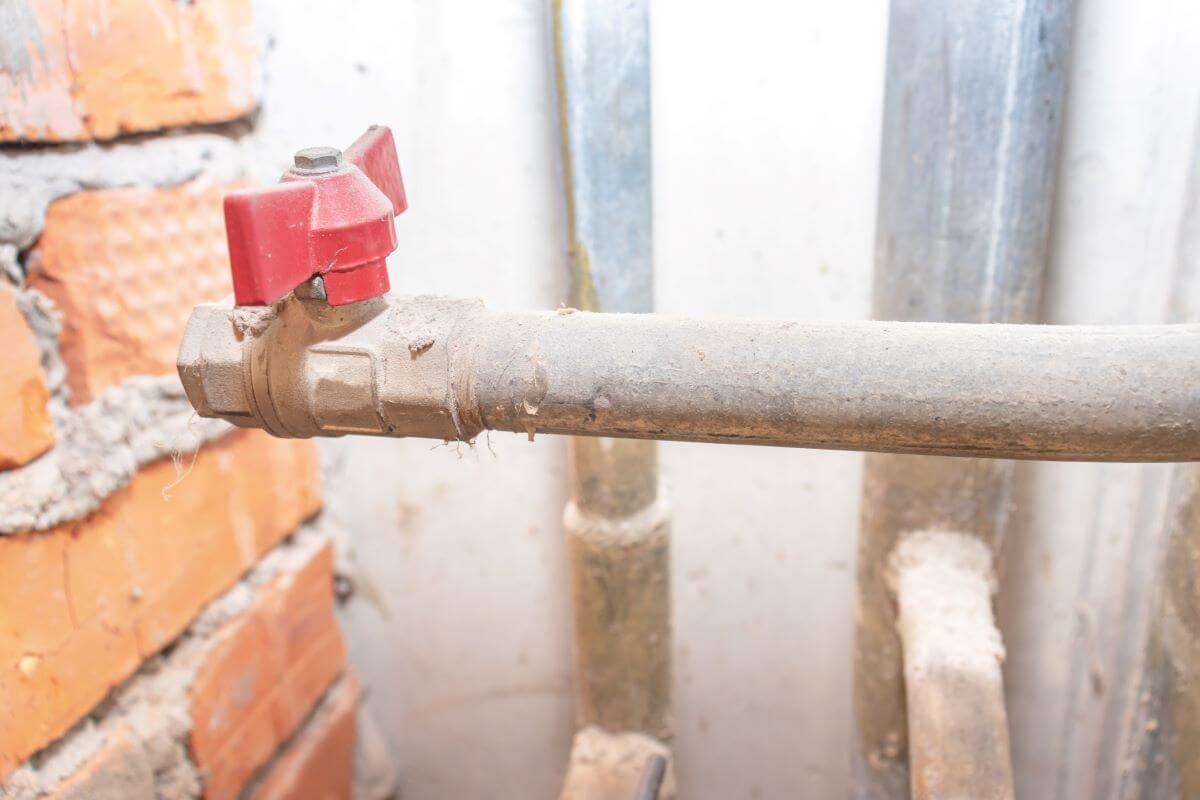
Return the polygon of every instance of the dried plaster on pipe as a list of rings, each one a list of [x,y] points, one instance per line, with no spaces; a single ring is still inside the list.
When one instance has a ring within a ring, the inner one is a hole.
[[[992,674],[1005,656],[1004,646],[994,620],[991,599],[997,585],[993,569],[993,555],[988,545],[976,537],[954,532],[922,531],[906,534],[895,548],[889,560],[889,584],[897,596],[899,608],[898,628],[904,645],[905,662],[912,664],[936,663],[958,670]]]
[[[259,561],[240,582],[207,607],[167,653],[150,660],[73,729],[18,768],[0,788],[0,796],[8,800],[33,800],[53,791],[112,740],[122,737],[131,745],[119,768],[102,775],[103,785],[88,781],[89,800],[197,800],[202,794],[201,781],[187,751],[191,728],[189,690],[212,642],[212,634],[243,613],[253,601],[255,589],[288,572],[296,572],[332,539],[333,532],[321,518],[300,528],[298,532]],[[85,800],[68,792],[65,800]]]
[[[655,739],[640,733],[609,733],[595,726],[586,726],[574,736],[565,779],[559,800],[624,800],[633,797],[642,773],[648,761],[655,756],[661,756],[668,761],[667,773],[658,796],[662,800],[675,800],[677,792],[670,750]]]
[[[897,628],[902,642],[909,739],[908,748],[913,797],[933,800],[968,797],[991,800],[1011,800],[1013,796],[1011,760],[1005,716],[1000,665],[1005,653],[990,603],[996,587],[991,549],[980,539],[960,533],[924,531],[905,535],[889,557],[889,580],[898,604]]]
[[[573,500],[564,509],[563,519],[564,527],[593,547],[640,547],[658,545],[669,537],[670,506],[664,498],[659,497],[650,505],[627,517],[616,519],[583,511]]]

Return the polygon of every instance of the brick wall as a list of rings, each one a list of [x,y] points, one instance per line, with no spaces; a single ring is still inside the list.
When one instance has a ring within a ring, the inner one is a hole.
[[[334,560],[329,521],[323,520],[315,450],[311,443],[279,440],[193,417],[174,374],[175,351],[191,306],[230,293],[220,202],[229,188],[251,181],[257,60],[251,0],[13,0],[5,8],[0,81],[0,331],[6,352],[0,383],[0,797],[84,800],[175,798],[349,798],[360,689],[346,669],[346,651],[335,615]]]

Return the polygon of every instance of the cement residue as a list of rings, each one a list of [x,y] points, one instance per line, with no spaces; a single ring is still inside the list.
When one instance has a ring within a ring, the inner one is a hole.
[[[58,348],[62,319],[50,300],[37,291],[20,287],[15,296],[42,352],[42,366],[52,397],[50,408],[56,431],[56,446],[40,458],[20,468],[0,473],[0,534],[47,529],[62,522],[79,519],[96,510],[109,495],[126,485],[141,465],[168,455],[190,459],[199,445],[231,430],[226,422],[196,418],[176,376],[132,377],[105,391],[91,403],[77,408],[68,405],[65,367]],[[0,150],[0,273],[19,288],[24,278],[17,251],[32,244],[40,233],[48,205],[57,198],[85,189],[125,186],[171,186],[190,180],[221,183],[244,177],[259,177],[260,164],[273,162],[259,158],[257,141],[253,135],[237,139],[212,133],[187,133],[113,144],[89,144],[35,150]]]
[[[578,731],[574,738],[566,776],[559,800],[627,800],[635,795],[642,774],[650,760],[657,755],[668,759],[666,776],[658,796],[664,800],[673,800],[677,793],[669,748],[657,740],[640,733],[630,732],[615,734],[607,732],[596,726],[589,726]]]
[[[226,183],[244,178],[256,181],[272,180],[278,175],[279,159],[268,155],[260,137],[250,134],[234,137],[212,132],[189,132],[105,144],[91,143],[33,150],[0,150],[0,242],[13,244],[23,251],[34,243],[43,228],[47,207],[56,199],[84,190],[137,186],[168,187],[196,180],[202,185]],[[232,132],[240,132],[244,127],[222,126]]]
[[[24,282],[24,272],[19,262],[19,251],[15,244],[9,243],[0,243],[0,277],[15,286],[21,286]]]
[[[201,780],[187,753],[191,726],[187,693],[199,660],[174,654],[153,659],[64,737],[26,762],[0,788],[5,800],[34,800],[51,792],[106,746],[121,738],[129,741],[116,769],[102,773],[98,782],[89,780],[77,800],[197,800],[201,795]]]
[[[899,610],[898,627],[903,644],[906,670],[923,669],[931,665],[958,669],[995,671],[1003,659],[1005,651],[992,611],[991,598],[996,589],[992,552],[987,544],[975,537],[959,533],[936,531],[907,533],[895,547],[889,560],[889,583],[896,594]]]
[[[32,82],[33,66],[32,55],[36,53],[40,58],[44,58],[45,47],[41,34],[41,28],[34,13],[32,4],[24,2],[0,2],[0,71],[8,76],[11,81],[18,83],[21,92],[32,91],[28,84]]]
[[[8,800],[32,800],[52,791],[117,736],[130,741],[130,753],[113,776],[105,776],[105,788],[114,800],[195,800],[202,795],[202,782],[189,756],[188,741],[191,730],[189,692],[197,671],[213,641],[211,635],[249,606],[256,588],[284,574],[294,573],[330,542],[330,533],[318,518],[267,554],[239,583],[209,605],[179,638],[169,652],[153,658],[68,733],[20,766],[0,788],[0,796]],[[88,800],[108,800],[108,796],[88,796]],[[145,784],[145,775],[152,775],[152,784]]]
[[[176,375],[156,377],[134,376],[101,393],[93,402],[73,409],[58,399],[51,401],[57,439],[56,446],[35,461],[16,469],[0,473],[0,534],[47,529],[63,522],[80,519],[97,509],[108,496],[127,484],[140,466],[168,455],[176,456],[184,464],[202,444],[232,430],[227,422],[197,418]]]
[[[230,313],[230,318],[239,339],[261,335],[265,332],[277,315],[277,310],[275,306],[235,306]],[[225,304],[232,304],[231,300],[227,299],[221,302]]]
[[[18,306],[22,313],[40,351],[40,363],[51,395],[61,401],[67,401],[66,367],[61,355],[58,344],[62,329],[62,319],[61,314],[50,299],[38,290],[27,288],[19,288],[13,292]],[[14,246],[0,244],[0,265],[6,276],[14,279],[14,283],[19,286],[22,280]],[[6,255],[13,257],[11,262],[7,261]]]
[[[671,509],[664,496],[660,495],[648,506],[629,516],[615,519],[586,513],[573,501],[567,503],[563,513],[563,525],[570,536],[585,540],[594,546],[618,548],[623,547],[638,547],[664,543],[669,538]]]

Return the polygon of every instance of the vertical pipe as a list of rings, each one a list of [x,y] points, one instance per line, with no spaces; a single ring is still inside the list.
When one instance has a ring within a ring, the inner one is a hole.
[[[1145,666],[1141,669],[1135,696],[1124,700],[1134,711],[1121,714],[1125,726],[1116,796],[1124,800],[1155,800],[1159,798],[1200,797],[1200,464],[1183,463],[1173,466],[1164,522],[1165,553],[1161,553],[1160,594],[1145,650]],[[1185,190],[1168,321],[1173,323],[1200,322],[1200,114],[1195,125],[1189,172]]]
[[[574,439],[571,444],[573,467],[572,497],[563,515],[572,575],[577,725],[596,725],[612,732],[637,731],[664,738],[670,735],[669,513],[658,486],[657,451],[654,442],[604,439]],[[566,196],[571,304],[579,309],[612,312],[650,312],[653,306],[649,38],[648,0],[614,3],[603,0],[552,0],[556,82]]]
[[[970,798],[974,800],[1010,800],[1014,795],[1001,673],[1003,647],[991,605],[996,586],[991,548],[979,538],[955,532],[925,531],[905,534],[890,557],[890,581],[898,606],[898,630],[902,641],[909,736],[909,764],[913,796],[920,798]]]
[[[1167,540],[1163,583],[1164,590],[1162,611],[1158,616],[1157,640],[1161,648],[1166,672],[1164,683],[1168,690],[1165,704],[1167,735],[1171,748],[1163,759],[1170,761],[1170,772],[1179,782],[1177,797],[1200,797],[1200,467],[1194,464],[1175,465],[1169,499]],[[1177,252],[1178,263],[1174,283],[1175,291],[1170,316],[1172,322],[1200,321],[1200,120],[1198,116]],[[1154,732],[1163,723],[1152,719],[1142,726],[1144,732]],[[1140,797],[1152,797],[1149,785]]]
[[[966,0],[952,4],[891,0],[877,223],[873,314],[877,319],[973,322],[1032,322],[1037,316],[1047,245],[1071,21],[1071,0]],[[997,548],[1005,531],[1013,471],[1012,462],[873,455],[866,457],[858,569],[858,613],[854,670],[855,740],[852,746],[854,797],[876,799],[909,797],[908,737],[901,649],[893,603],[885,575],[890,554],[902,533],[923,530],[959,530]],[[1007,758],[1006,748],[979,757]]]

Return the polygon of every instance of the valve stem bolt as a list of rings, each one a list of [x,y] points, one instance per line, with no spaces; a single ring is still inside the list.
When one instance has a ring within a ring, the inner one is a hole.
[[[294,166],[296,171],[306,174],[319,174],[331,172],[337,170],[342,162],[342,152],[336,148],[324,146],[305,148],[297,152],[294,157]]]

